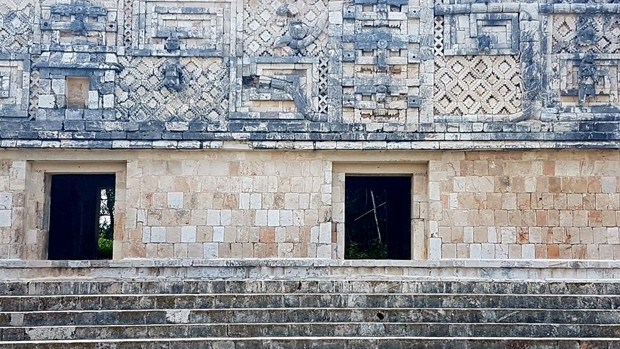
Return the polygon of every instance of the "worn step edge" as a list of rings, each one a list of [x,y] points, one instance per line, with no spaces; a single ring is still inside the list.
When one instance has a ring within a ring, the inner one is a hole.
[[[98,343],[132,342],[139,343],[147,343],[157,341],[187,342],[230,341],[263,341],[267,340],[276,341],[296,341],[301,340],[314,341],[376,339],[377,340],[395,340],[399,341],[416,340],[448,341],[452,340],[463,341],[493,341],[506,342],[513,341],[536,342],[590,342],[594,341],[601,342],[611,342],[620,343],[620,338],[608,338],[594,337],[585,339],[580,337],[578,338],[558,338],[536,337],[425,337],[405,336],[401,337],[397,336],[382,337],[370,336],[345,336],[341,337],[337,336],[324,337],[312,336],[289,336],[285,337],[249,337],[205,338],[200,337],[190,338],[153,338],[131,339],[99,339],[77,340],[53,340],[31,341],[10,341],[0,342],[0,344],[5,345],[42,344],[61,344]]]

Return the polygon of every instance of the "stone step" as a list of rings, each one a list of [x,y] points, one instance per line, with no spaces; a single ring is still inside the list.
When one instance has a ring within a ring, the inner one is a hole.
[[[445,323],[405,323],[357,322],[331,323],[315,322],[313,323],[247,323],[225,324],[175,324],[116,326],[95,326],[19,327],[12,328],[8,327],[0,328],[1,341],[89,339],[124,339],[153,338],[236,337],[310,336],[317,337],[350,336],[370,336],[381,337],[408,336],[431,337],[442,336],[465,337],[492,337],[501,334],[508,337],[587,338],[620,338],[620,325],[531,324],[513,323],[509,324]]]
[[[410,294],[376,293],[367,294],[359,293],[333,294],[311,293],[293,293],[289,294],[273,293],[259,293],[257,294],[198,294],[120,295],[113,294],[105,295],[43,296],[0,296],[0,308],[4,311],[88,310],[111,309],[204,309],[237,307],[242,308],[325,307],[357,307],[418,308],[430,307],[437,308],[517,308],[540,309],[620,309],[620,295],[561,295],[463,294]]]
[[[213,293],[290,293],[294,292],[313,293],[427,293],[505,294],[534,294],[615,295],[620,294],[620,283],[615,282],[543,281],[532,281],[448,280],[444,281],[430,280],[398,280],[382,279],[360,280],[339,280],[322,279],[318,280],[193,280],[173,281],[158,280],[130,281],[96,281],[82,280],[14,282],[10,281],[0,282],[0,295],[49,295],[150,294],[190,294]]]
[[[234,308],[232,309],[190,309],[132,310],[54,311],[0,312],[0,326],[9,327],[21,326],[30,327],[34,326],[93,325],[135,325],[180,323],[185,324],[235,323],[253,322],[258,323],[317,322],[356,322],[459,323],[524,323],[557,324],[620,324],[620,310],[584,310],[506,309],[468,308],[290,308],[247,309]]]
[[[433,349],[460,348],[475,349],[511,349],[515,348],[524,349],[577,348],[615,349],[620,348],[620,339],[612,338],[512,338],[508,337],[496,338],[487,338],[423,337],[356,337],[272,337],[250,338],[188,338],[184,339],[164,338],[133,339],[125,340],[108,340],[102,339],[88,340],[36,341],[8,342],[0,343],[0,348],[23,349],[102,349],[106,348],[123,349],[160,349],[164,348],[203,349],[259,349],[268,348],[291,349],[346,349],[357,348],[402,349],[418,348]]]

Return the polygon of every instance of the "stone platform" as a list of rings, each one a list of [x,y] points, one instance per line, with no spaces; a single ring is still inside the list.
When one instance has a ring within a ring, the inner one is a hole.
[[[415,261],[348,261],[291,259],[287,260],[128,260],[106,261],[40,261],[0,260],[0,348],[158,348],[399,348],[598,348],[620,348],[620,290],[618,261],[501,261],[445,260],[429,262]]]
[[[620,278],[620,261],[550,260],[475,260],[465,259],[422,261],[408,260],[404,261],[304,259],[124,259],[114,260],[54,261],[46,260],[0,260],[0,279],[8,281],[21,281],[43,279],[103,279],[107,280],[160,279],[175,280],[193,278],[204,279],[310,279],[314,278],[339,279],[388,278],[393,279],[484,280],[506,280],[539,281],[562,280],[574,281],[581,280],[614,282]]]

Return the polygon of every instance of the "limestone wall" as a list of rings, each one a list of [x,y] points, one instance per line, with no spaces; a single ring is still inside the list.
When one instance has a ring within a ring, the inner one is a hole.
[[[139,150],[135,151],[3,151],[0,201],[0,258],[46,259],[48,219],[46,201],[46,175],[58,173],[115,173],[117,194],[114,258],[317,258],[344,259],[344,177],[348,174],[410,174],[412,178],[412,259],[620,259],[620,176],[620,155],[616,150],[532,151],[371,152],[297,151],[249,151],[232,147],[226,150],[210,151]]]

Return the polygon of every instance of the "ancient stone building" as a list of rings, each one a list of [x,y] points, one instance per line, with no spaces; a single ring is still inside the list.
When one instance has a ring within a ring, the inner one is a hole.
[[[345,259],[352,224],[363,215],[348,215],[352,200],[372,201],[371,216],[389,204],[375,193],[391,192],[390,220],[399,221],[398,236],[377,236],[388,248],[388,258],[425,260],[454,259],[620,259],[620,4],[610,0],[585,1],[359,0],[1,0],[0,13],[0,259],[90,259],[94,256],[97,196],[102,187],[115,190],[113,258],[296,258]]]

